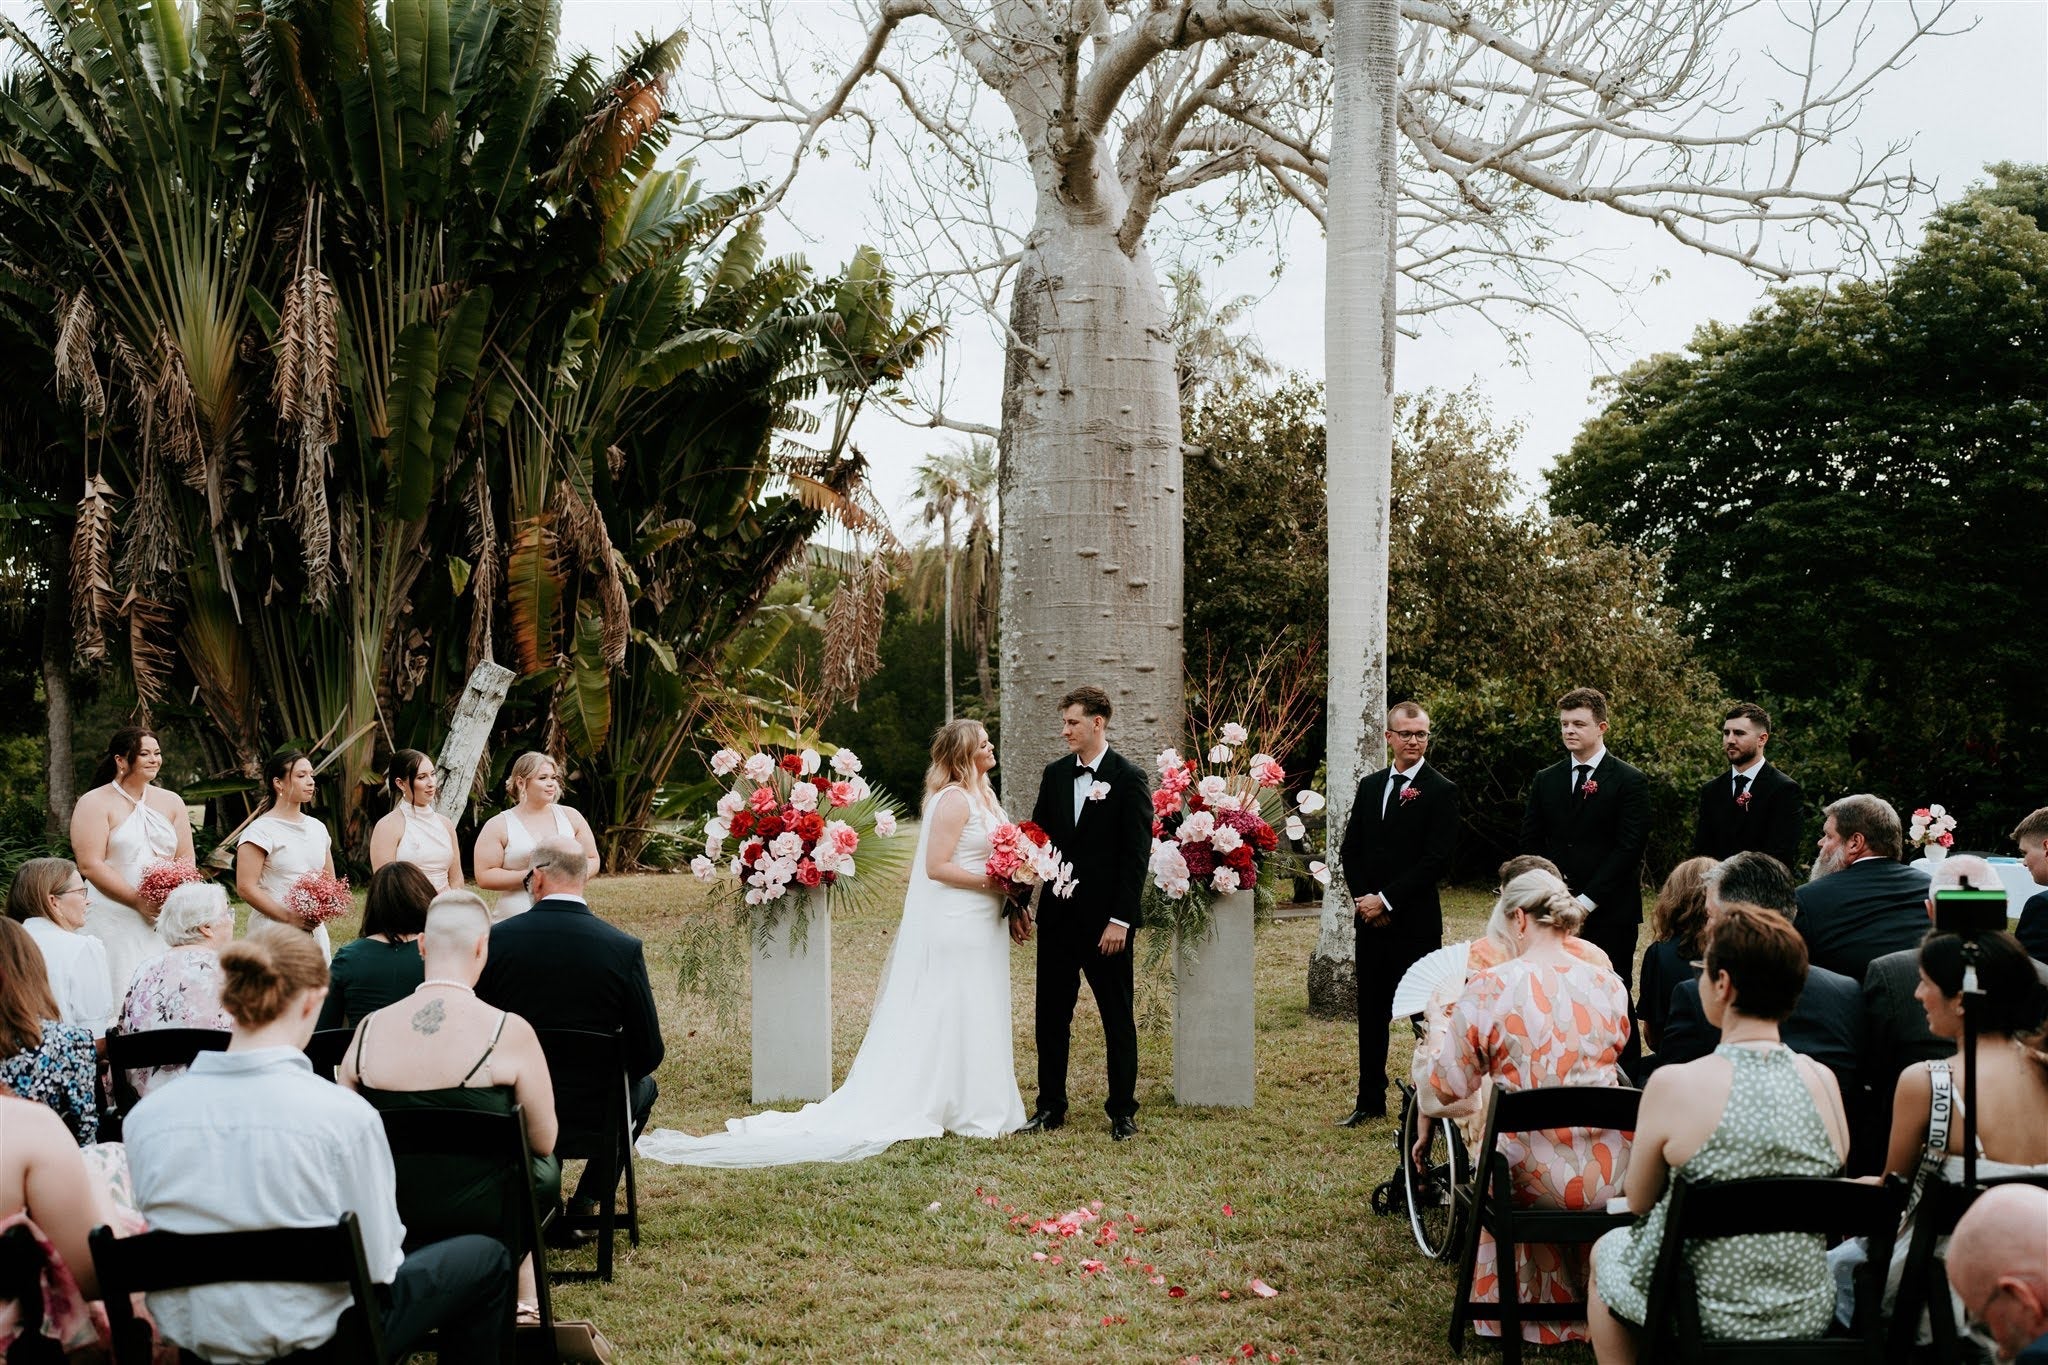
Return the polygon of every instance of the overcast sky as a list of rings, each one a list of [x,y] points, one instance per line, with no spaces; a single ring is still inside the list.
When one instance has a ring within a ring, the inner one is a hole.
[[[1560,325],[1531,320],[1527,362],[1518,366],[1500,336],[1483,320],[1452,315],[1398,349],[1398,384],[1402,388],[1481,386],[1500,418],[1525,424],[1517,468],[1532,483],[1595,409],[1592,383],[1611,366],[1683,345],[1695,327],[1708,319],[1740,320],[1764,297],[1764,282],[1733,265],[1693,254],[1643,222],[1580,206],[1562,224],[1577,245],[1603,249],[1618,275],[1634,283],[1626,307],[1596,289],[1585,301],[1590,312],[1610,322],[1616,343],[1605,360]],[[1910,140],[1910,165],[1946,201],[1980,178],[1982,165],[2001,160],[2048,160],[2048,4],[2041,0],[1962,5],[1949,28],[1975,24],[1969,33],[1925,42],[1907,70],[1888,76],[1868,101],[1838,165],[1895,141]],[[1322,240],[1315,222],[1298,214],[1285,238],[1283,271],[1275,281],[1271,255],[1246,254],[1209,273],[1212,300],[1249,292],[1262,298],[1250,322],[1271,358],[1286,367],[1320,375],[1322,364]],[[789,202],[789,222],[776,226],[777,249],[804,250],[821,269],[841,262],[856,244],[882,235],[872,182],[843,158],[809,166]],[[564,0],[565,39],[604,53],[637,32],[702,20],[703,10],[667,0]],[[951,340],[949,411],[993,425],[999,397],[999,351],[983,325],[960,317]],[[911,468],[922,455],[951,437],[880,419],[864,421],[858,438],[875,462],[879,492],[903,529]],[[1754,91],[1769,87],[1761,73],[1770,41],[1785,34],[1767,11],[1736,30]],[[791,0],[785,10],[818,32],[845,31],[849,51],[860,37],[840,6],[823,0]],[[1878,5],[1879,25],[1903,19],[1904,4]],[[707,161],[702,168],[716,182],[724,169]],[[687,84],[676,93],[687,104],[693,95]]]

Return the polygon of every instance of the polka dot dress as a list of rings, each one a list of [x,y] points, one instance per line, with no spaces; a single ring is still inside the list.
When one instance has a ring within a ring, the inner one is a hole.
[[[1715,1049],[1734,1068],[1731,1090],[1719,1125],[1690,1160],[1672,1172],[1695,1181],[1787,1177],[1831,1177],[1841,1174],[1841,1163],[1791,1050],[1781,1045],[1766,1049],[1724,1044]],[[1685,1255],[1699,1289],[1699,1318],[1706,1337],[1727,1339],[1777,1339],[1821,1336],[1832,1319],[1834,1293],[1822,1237],[1787,1233],[1717,1239],[1689,1244]],[[1617,1316],[1641,1324],[1654,1265],[1663,1238],[1671,1194],[1668,1190],[1636,1225],[1605,1234],[1594,1247],[1593,1261],[1598,1292]]]

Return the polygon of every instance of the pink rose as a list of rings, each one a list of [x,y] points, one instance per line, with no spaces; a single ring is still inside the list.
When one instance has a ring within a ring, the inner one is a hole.
[[[776,810],[780,804],[778,796],[772,787],[763,786],[755,789],[748,798],[748,803],[756,813],[765,815]]]
[[[842,780],[831,782],[829,789],[830,800],[834,806],[844,806],[852,804],[858,799],[851,781]]]

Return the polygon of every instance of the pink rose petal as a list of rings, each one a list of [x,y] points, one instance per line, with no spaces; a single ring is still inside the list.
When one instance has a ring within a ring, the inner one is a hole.
[[[1260,1278],[1253,1276],[1248,1285],[1255,1295],[1264,1298],[1276,1297],[1279,1291],[1268,1284]]]

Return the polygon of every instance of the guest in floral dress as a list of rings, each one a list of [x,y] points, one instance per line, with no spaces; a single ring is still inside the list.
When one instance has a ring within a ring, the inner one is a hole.
[[[97,1139],[97,1055],[93,1033],[85,1027],[61,1023],[41,950],[19,922],[0,918],[0,1082],[21,1098],[46,1104],[60,1116],[80,1146]]]
[[[222,980],[218,952],[233,939],[234,919],[223,888],[209,883],[187,883],[167,895],[155,928],[168,950],[137,969],[118,1017],[118,1027],[126,1034],[169,1028],[230,1029],[232,1021],[219,1002]],[[184,1073],[182,1065],[131,1069],[127,1076],[139,1099],[155,1086]]]
[[[1452,1012],[1448,1039],[1428,1076],[1438,1101],[1452,1106],[1494,1084],[1510,1090],[1564,1086],[1615,1086],[1623,1083],[1617,1064],[1630,1030],[1628,991],[1614,971],[1590,963],[1567,946],[1586,913],[1558,879],[1538,870],[1515,877],[1504,889],[1495,910],[1516,955],[1471,976]],[[1629,1146],[1621,1133],[1604,1130],[1557,1130],[1503,1136],[1500,1149],[1510,1164],[1517,1206],[1574,1209],[1599,1208],[1620,1191]],[[1518,1244],[1515,1272],[1523,1302],[1584,1298],[1587,1254],[1581,1246]],[[1474,1276],[1474,1299],[1497,1303],[1501,1287],[1493,1239],[1482,1235]],[[1544,1344],[1589,1340],[1584,1322],[1524,1323],[1524,1340]],[[1498,1336],[1499,1324],[1482,1320],[1476,1327],[1482,1335]]]

